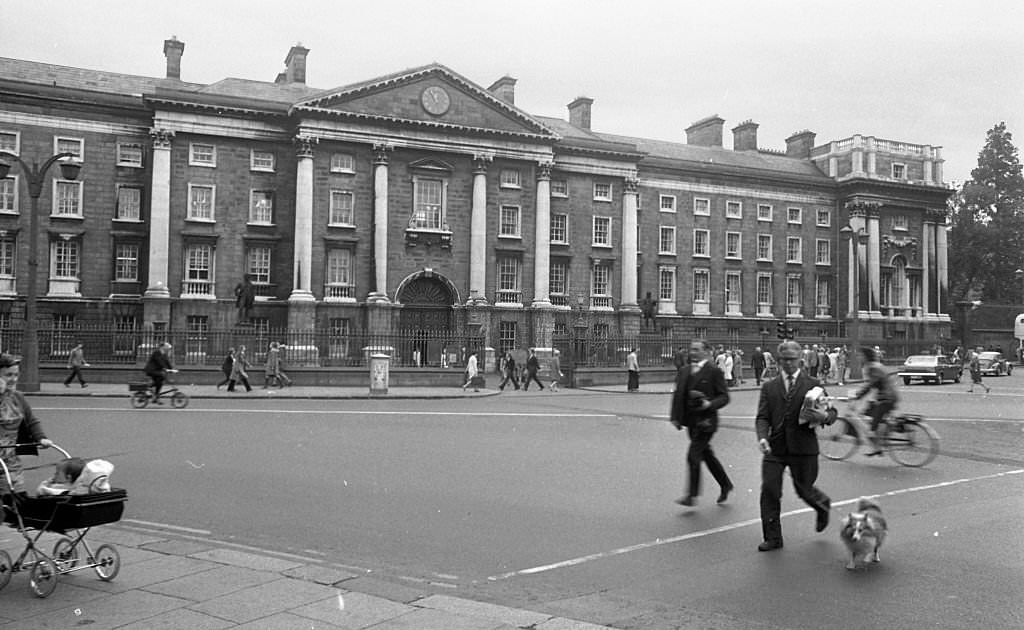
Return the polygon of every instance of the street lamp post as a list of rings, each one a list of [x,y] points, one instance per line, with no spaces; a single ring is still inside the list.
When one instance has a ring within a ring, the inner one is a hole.
[[[1018,268],[1014,272],[1017,279],[1021,281],[1021,288],[1022,292],[1021,297],[1023,303],[1024,301],[1024,269]]]
[[[76,154],[68,152],[56,153],[40,165],[34,161],[31,166],[18,156],[8,152],[0,151],[0,179],[6,178],[12,165],[6,160],[12,160],[20,165],[27,181],[30,200],[28,268],[28,281],[26,295],[24,332],[23,336],[21,374],[19,390],[36,393],[40,388],[38,350],[37,313],[38,275],[38,250],[39,230],[38,207],[46,173],[54,163],[59,163],[63,179],[75,181],[83,164],[74,160]]]
[[[855,230],[848,224],[838,230],[852,243],[853,289],[853,294],[850,312],[851,322],[851,343],[852,347],[848,357],[851,378],[860,378],[860,326],[859,321],[860,291],[859,246],[868,240],[868,233],[862,228]]]

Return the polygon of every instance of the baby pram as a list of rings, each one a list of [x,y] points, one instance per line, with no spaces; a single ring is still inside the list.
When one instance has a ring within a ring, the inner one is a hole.
[[[126,491],[121,489],[85,494],[30,497],[26,498],[14,493],[10,472],[0,458],[3,477],[0,481],[5,487],[10,505],[4,504],[2,521],[16,528],[25,540],[25,547],[14,561],[6,551],[0,549],[0,590],[8,584],[13,573],[28,571],[30,575],[30,588],[37,597],[45,598],[55,590],[58,576],[92,568],[101,580],[110,581],[118,574],[120,566],[119,552],[110,544],[101,544],[93,550],[85,539],[86,534],[94,526],[118,521],[123,513]],[[61,535],[49,555],[39,547],[39,540],[45,532],[53,532]],[[54,444],[53,448],[69,458],[68,452]],[[20,444],[1,448],[14,448],[27,445]],[[104,479],[95,479],[94,484]]]

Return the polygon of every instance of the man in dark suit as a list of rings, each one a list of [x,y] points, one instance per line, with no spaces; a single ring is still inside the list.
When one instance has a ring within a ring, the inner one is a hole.
[[[684,366],[677,371],[676,384],[671,407],[670,420],[677,430],[687,429],[691,441],[687,454],[687,461],[689,469],[689,481],[688,492],[675,502],[685,506],[696,505],[696,498],[700,493],[700,481],[701,463],[705,464],[721,488],[717,503],[724,503],[734,487],[724,468],[712,450],[710,442],[718,427],[718,410],[728,404],[730,399],[723,372],[709,360],[711,347],[703,340],[694,340],[689,347],[689,366]]]
[[[760,346],[757,346],[751,356],[751,367],[755,378],[756,384],[759,388],[761,384],[762,375],[766,366],[765,358]]]
[[[828,526],[831,499],[814,485],[818,474],[818,461],[819,447],[813,424],[801,423],[800,414],[807,391],[819,385],[819,381],[801,369],[801,345],[791,340],[779,344],[778,351],[779,375],[763,384],[760,393],[755,424],[759,447],[763,455],[760,501],[763,541],[758,547],[759,552],[783,548],[781,521],[781,500],[784,468],[789,467],[796,494],[816,512],[816,531],[821,532]]]

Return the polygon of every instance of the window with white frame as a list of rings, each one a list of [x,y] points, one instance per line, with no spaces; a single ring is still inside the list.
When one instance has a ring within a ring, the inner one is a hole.
[[[439,179],[420,177],[414,177],[414,204],[413,215],[410,222],[410,228],[436,230],[447,229],[445,213],[446,197],[446,181]]]
[[[769,204],[758,204],[757,209],[757,220],[762,221],[771,222],[773,219],[773,206]]]
[[[568,244],[568,214],[557,214],[553,213],[551,216],[550,229],[550,242],[560,244]]]
[[[354,192],[347,190],[340,190],[336,189],[330,191],[329,204],[329,224],[336,225],[354,225]]]
[[[664,255],[676,255],[676,227],[672,226],[659,226],[659,254]]]
[[[251,149],[250,170],[254,171],[269,172],[274,172],[276,167],[276,158],[275,153],[271,151]]]
[[[78,280],[80,272],[80,241],[74,238],[68,239],[59,238],[51,241],[51,257],[50,274],[51,278],[61,280]]]
[[[726,273],[725,294],[726,307],[725,312],[730,315],[742,315],[742,306],[741,273],[738,271],[730,271]]]
[[[16,273],[17,248],[16,238],[13,234],[7,233],[0,236],[0,277],[7,279],[15,277]]]
[[[251,280],[254,285],[267,285],[271,283],[271,269],[272,247],[265,245],[253,245],[246,248],[246,271],[250,276]]]
[[[802,315],[802,305],[803,301],[802,294],[802,276],[795,274],[791,274],[786,276],[786,284],[787,306],[786,314],[790,316],[798,315]]]
[[[593,197],[595,201],[612,201],[612,191],[611,184],[607,182],[595,182],[593,186]]]
[[[84,139],[80,138],[63,136],[54,136],[54,153],[56,154],[68,152],[74,155],[74,159],[80,161],[84,161]]]
[[[769,234],[757,234],[757,244],[756,259],[760,261],[772,261],[772,249],[773,237]]]
[[[831,265],[831,242],[826,239],[816,239],[816,250],[815,263],[818,265]]]
[[[15,176],[10,176],[0,180],[0,212],[7,213],[18,213],[18,181]]]
[[[190,184],[188,186],[188,202],[186,219],[191,220],[210,221],[214,221],[215,201],[215,186],[211,185]]]
[[[602,247],[611,247],[611,217],[605,217],[593,216],[592,241],[592,245]]]
[[[115,259],[114,280],[118,282],[135,282],[139,280],[139,262],[140,248],[137,243],[117,243],[115,250]]]
[[[117,143],[117,166],[135,168],[143,168],[144,152],[143,145],[138,143]]]
[[[612,291],[611,282],[611,273],[612,269],[609,264],[594,264],[591,271],[591,306],[594,308],[611,308]]]
[[[251,196],[249,218],[249,223],[254,224],[269,225],[274,223],[274,195],[273,191],[261,190],[251,190]]]
[[[787,210],[787,223],[792,224],[802,224],[802,209],[798,207],[788,207]]]
[[[742,202],[738,201],[726,201],[726,218],[737,219],[742,219]]]
[[[830,278],[823,276],[816,277],[816,284],[815,315],[819,317],[827,317],[831,316],[832,293],[832,283]]]
[[[563,198],[568,197],[568,192],[567,181],[564,179],[552,179],[550,182],[550,194],[554,197],[561,197]]]
[[[518,256],[512,255],[499,255],[497,261],[497,292],[495,302],[499,304],[520,304],[522,300],[520,285],[520,260]]]
[[[698,257],[710,257],[710,234],[708,229],[695,229],[693,232],[693,256]]]
[[[116,220],[133,221],[141,221],[142,195],[142,187],[130,185],[118,185],[117,190],[117,202],[115,216]]]
[[[659,195],[660,200],[659,207],[660,212],[667,212],[676,213],[676,196],[672,195]]]
[[[355,172],[355,168],[354,155],[347,153],[333,153],[330,158],[330,172],[335,173],[343,173],[350,174]]]
[[[83,187],[83,182],[55,179],[54,186],[53,208],[52,213],[54,216],[82,218],[83,214],[82,199]]]
[[[693,203],[693,215],[699,215],[710,216],[710,199],[704,198],[694,198]]]
[[[693,312],[696,314],[706,314],[710,313],[710,270],[701,268],[693,270]]]
[[[212,167],[216,167],[216,146],[212,144],[200,143],[190,143],[189,148],[189,165],[195,166]]]
[[[521,188],[521,174],[519,170],[515,169],[500,169],[499,183],[501,188]]]
[[[20,132],[3,130],[0,130],[0,151],[4,151],[16,155],[20,155]]]
[[[907,215],[901,213],[892,215],[892,229],[898,231],[908,231],[908,224]]]
[[[891,172],[893,179],[906,179],[906,165],[901,163],[893,163]]]
[[[499,324],[499,337],[498,348],[499,352],[509,352],[514,350],[518,347],[517,336],[517,322],[513,321],[501,321]]]
[[[668,302],[674,307],[676,300],[676,267],[672,266],[659,266],[658,300],[662,302]]]
[[[787,263],[802,263],[802,237],[787,237]]]
[[[184,260],[184,280],[182,288],[182,295],[203,295],[207,296],[214,295],[214,248],[211,244],[192,243],[186,245]]]
[[[511,205],[501,205],[499,212],[499,237],[516,238],[520,238],[521,234],[521,226],[520,207]]]
[[[560,260],[551,260],[549,267],[549,292],[552,303],[558,305],[563,306],[568,305],[567,297],[569,289],[568,282],[568,266],[567,262]]]
[[[829,227],[831,224],[831,210],[827,208],[818,208],[816,211],[816,225],[819,227]]]
[[[758,315],[771,315],[773,304],[773,277],[771,273],[761,272],[756,276],[757,312]]]
[[[742,241],[740,232],[726,232],[726,250],[725,254],[726,258],[738,259],[742,257]]]
[[[354,298],[353,273],[352,265],[353,259],[351,248],[332,248],[327,251],[325,287],[325,298],[332,299],[347,299]]]

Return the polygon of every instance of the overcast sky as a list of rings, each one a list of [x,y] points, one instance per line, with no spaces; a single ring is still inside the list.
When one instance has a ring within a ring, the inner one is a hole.
[[[847,2],[781,0],[750,1],[586,0],[383,0],[357,1],[174,0],[170,2],[8,0],[0,12],[0,56],[155,77],[165,76],[163,41],[174,34],[185,43],[181,79],[209,84],[227,76],[272,81],[283,68],[286,52],[297,42],[309,48],[307,83],[319,89],[337,87],[437,61],[485,88],[504,74],[517,78],[516,105],[531,114],[567,118],[566,104],[581,95],[593,98],[593,130],[683,142],[690,123],[715,113],[726,120],[725,145],[731,147],[731,127],[749,118],[759,124],[759,145],[782,150],[787,136],[805,128],[817,133],[817,144],[857,134],[943,147],[946,182],[968,178],[988,129],[1005,120],[1018,148],[1024,145],[1024,3],[1017,0],[926,1],[870,0]]]

